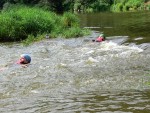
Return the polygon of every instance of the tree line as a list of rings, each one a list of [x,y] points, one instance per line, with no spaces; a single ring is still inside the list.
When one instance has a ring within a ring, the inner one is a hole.
[[[67,11],[85,12],[92,12],[109,11],[115,11],[113,12],[120,11],[138,10],[142,10],[146,8],[145,7],[148,9],[150,9],[150,4],[146,4],[149,0],[0,0],[0,9],[5,9],[12,5],[19,4],[21,4],[30,6],[43,7],[41,8],[45,9],[59,13],[61,13]]]

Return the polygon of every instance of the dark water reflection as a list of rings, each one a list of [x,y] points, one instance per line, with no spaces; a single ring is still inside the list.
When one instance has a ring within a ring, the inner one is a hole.
[[[100,32],[104,32],[106,36],[127,36],[129,37],[128,42],[134,42],[138,44],[145,43],[149,43],[150,41],[150,20],[150,12],[128,12],[124,13],[103,13],[85,14],[80,14],[79,16],[81,19],[81,26],[84,27],[97,27],[92,29]],[[141,40],[136,40],[134,39],[138,38],[141,37]]]

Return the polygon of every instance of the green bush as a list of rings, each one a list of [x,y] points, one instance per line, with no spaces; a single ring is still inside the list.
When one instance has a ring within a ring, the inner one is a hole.
[[[130,5],[126,4],[123,6],[123,11],[128,11],[130,7]]]
[[[79,28],[79,20],[76,15],[67,12],[62,15],[56,15],[55,13],[40,9],[40,8],[21,6],[23,7],[12,6],[14,7],[10,10],[1,11],[3,12],[0,14],[0,40],[10,40],[8,41],[15,40],[23,40],[27,38],[29,38],[29,41],[28,39],[27,43],[31,41],[33,38],[34,37],[35,38],[41,34],[43,35],[43,33],[48,34],[49,34],[51,38],[54,38],[60,36],[67,37],[74,37],[82,35],[83,30]]]
[[[144,2],[144,0],[115,0],[115,2],[111,7],[111,11],[116,12],[121,11],[125,11],[134,10],[141,9],[142,5]]]
[[[63,26],[66,27],[75,27],[79,26],[79,20],[76,15],[73,14],[69,12],[65,12],[63,15],[62,20]]]
[[[111,10],[111,11],[115,12],[119,12],[125,10],[123,9],[124,7],[122,3],[118,3],[114,5],[112,5]]]
[[[32,34],[35,36],[37,36],[37,34],[39,34],[48,31],[46,32],[51,32],[53,30],[55,21],[55,14],[36,8],[23,7],[18,9],[15,7],[11,9],[13,10],[6,11],[1,13],[0,18],[0,24],[1,24],[0,28],[1,32],[0,35],[0,39],[6,38],[12,40],[17,39],[15,40],[23,39],[27,37]]]
[[[94,12],[93,8],[87,8],[86,11],[87,13],[91,13]]]

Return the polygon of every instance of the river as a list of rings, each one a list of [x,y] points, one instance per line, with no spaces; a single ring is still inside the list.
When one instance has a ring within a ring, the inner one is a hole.
[[[86,24],[82,22],[81,26],[90,28],[94,30],[91,35],[79,38],[65,39],[60,38],[54,39],[47,39],[33,44],[29,46],[25,47],[18,43],[8,44],[0,44],[0,63],[0,113],[149,113],[150,109],[150,46],[148,34],[146,35],[136,35],[134,33],[125,34],[121,33],[121,30],[117,32],[113,32],[113,28],[112,24],[102,29],[101,26],[96,26],[96,24],[90,24],[92,20],[90,19],[91,15],[85,14],[81,15],[83,22],[86,18],[90,20]],[[31,55],[32,60],[30,65],[26,68],[23,67],[15,63],[23,53],[27,53]],[[98,36],[99,32],[105,32],[107,40],[101,43],[92,42],[91,40],[97,36]],[[117,25],[122,25],[123,23],[119,24],[117,20]],[[106,17],[111,15],[106,13]],[[148,32],[145,29],[144,32]]]
[[[146,11],[142,12],[134,12],[116,13],[100,13],[82,14],[78,16],[81,18],[81,27],[84,27],[91,28],[94,30],[102,32],[107,36],[128,36],[128,42],[133,42],[137,44],[150,42],[150,32],[149,34],[150,26],[150,13],[149,11]]]

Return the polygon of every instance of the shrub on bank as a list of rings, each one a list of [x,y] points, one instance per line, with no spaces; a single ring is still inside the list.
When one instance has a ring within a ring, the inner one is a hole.
[[[118,1],[115,0],[113,5],[111,7],[111,11],[115,12],[124,11],[129,11],[142,9],[143,6],[142,5],[144,4],[144,0],[116,0]]]
[[[40,36],[40,35],[44,37],[44,33],[49,35],[52,38],[60,36],[67,37],[67,38],[70,37],[78,36],[82,35],[83,30],[79,28],[79,21],[77,17],[73,14],[69,13],[64,13],[64,15],[56,15],[55,13],[44,10],[37,8],[34,7],[34,8],[22,6],[23,7],[18,7],[14,6],[16,7],[11,8],[11,10],[2,11],[0,14],[0,40],[10,41],[14,41],[23,40],[29,38],[30,42],[32,40],[37,40],[33,38],[36,38]],[[72,31],[77,31],[76,33],[72,33],[72,32],[69,33],[67,32],[71,30],[69,29],[75,29]],[[67,35],[64,33],[68,33],[68,34]]]

